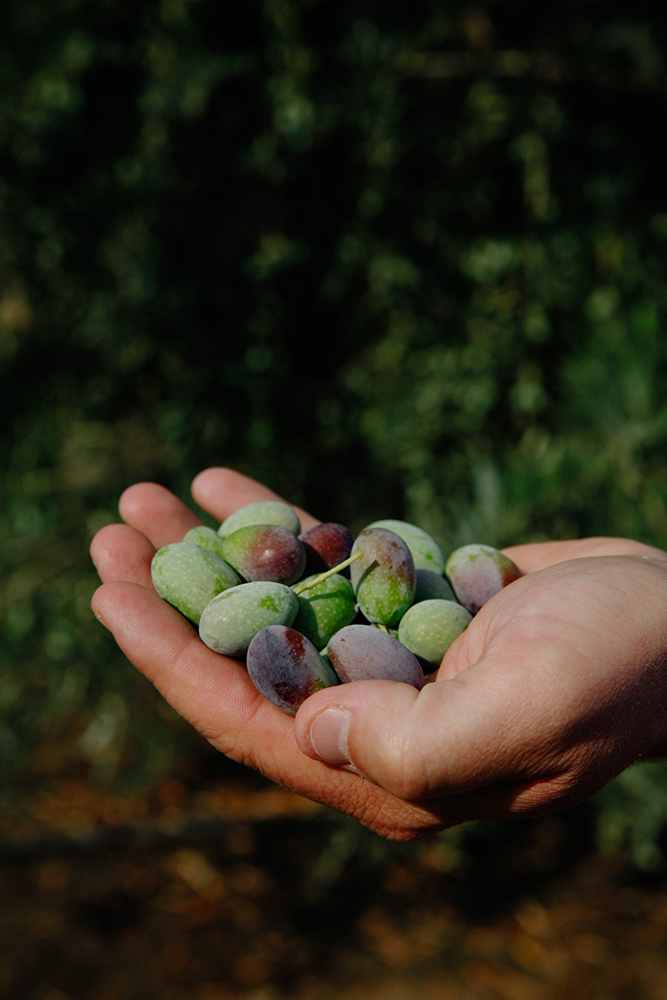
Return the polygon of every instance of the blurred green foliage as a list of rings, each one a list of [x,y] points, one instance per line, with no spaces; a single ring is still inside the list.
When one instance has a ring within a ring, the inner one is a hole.
[[[135,479],[157,479],[187,499],[190,477],[207,464],[233,464],[322,515],[357,528],[377,517],[407,517],[435,534],[446,549],[471,540],[496,544],[597,533],[627,535],[667,548],[667,345],[665,338],[667,219],[663,168],[667,25],[654,5],[585,0],[538,9],[524,1],[417,0],[409,5],[368,0],[266,0],[229,9],[211,0],[6,0],[0,66],[0,204],[1,540],[0,744],[6,797],[62,767],[85,765],[107,780],[152,782],[192,738],[115,651],[88,611],[96,577],[85,553],[92,532],[115,518],[117,497]],[[639,792],[628,776],[603,799],[607,842],[632,837],[638,802],[651,802],[652,843],[667,814],[667,777],[658,764]]]

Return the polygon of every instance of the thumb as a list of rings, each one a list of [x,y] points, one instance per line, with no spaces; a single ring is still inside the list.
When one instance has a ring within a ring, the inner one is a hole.
[[[391,681],[358,681],[318,691],[302,704],[295,718],[295,734],[299,749],[309,757],[357,772],[401,799],[409,800],[470,790],[493,780],[513,778],[516,747],[512,753],[503,734],[508,732],[506,723],[511,709],[507,696],[494,698],[487,686],[484,692],[471,675],[473,668],[461,675],[427,684],[420,692],[408,684]],[[513,742],[517,740],[516,723],[514,718]]]

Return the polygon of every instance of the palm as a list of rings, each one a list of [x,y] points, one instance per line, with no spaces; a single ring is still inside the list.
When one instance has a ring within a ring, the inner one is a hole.
[[[103,582],[92,604],[130,660],[156,685],[168,701],[220,751],[303,795],[351,815],[385,836],[407,839],[472,818],[537,812],[566,804],[591,792],[662,738],[656,727],[641,738],[651,714],[648,699],[664,695],[664,664],[659,655],[667,641],[659,619],[667,592],[667,557],[661,552],[620,539],[517,547],[510,553],[527,575],[488,603],[450,650],[435,681],[420,691],[390,682],[360,682],[320,692],[305,702],[294,721],[260,697],[240,663],[212,652],[202,644],[193,628],[153,592],[149,564],[156,547],[179,539],[199,520],[169,492],[149,483],[129,489],[120,502],[125,525],[112,525],[96,535],[91,550]],[[274,496],[264,487],[228,470],[212,469],[200,475],[192,486],[195,499],[220,520],[245,503]],[[331,703],[351,710],[350,749],[355,768],[337,768],[308,756],[310,724],[317,714]],[[637,653],[648,633],[655,637],[638,662]],[[622,739],[614,729],[618,714],[625,720]],[[301,512],[304,527],[317,522]]]

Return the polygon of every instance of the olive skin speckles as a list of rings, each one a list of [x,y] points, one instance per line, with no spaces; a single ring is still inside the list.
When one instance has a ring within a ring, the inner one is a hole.
[[[230,588],[211,601],[202,612],[199,629],[201,640],[215,652],[234,657],[243,657],[252,639],[261,629],[270,625],[291,625],[297,613],[298,603],[296,596],[290,588],[282,584],[269,581],[255,581]]]
[[[184,537],[182,541],[198,545],[214,552],[220,557],[224,559],[222,540],[218,533],[214,529],[200,525],[189,530]]]
[[[472,615],[456,601],[433,599],[414,604],[403,617],[398,627],[398,640],[412,652],[428,672],[439,666],[448,648],[461,633],[465,630],[472,619]]]
[[[397,534],[387,529],[378,527],[365,529],[357,538],[352,549],[352,556],[361,551],[364,555],[350,566],[351,580],[359,608],[368,621],[389,626],[397,624],[402,616],[413,601],[416,583],[414,560],[406,543]]]
[[[212,551],[195,544],[183,541],[169,544],[159,549],[153,557],[151,564],[151,575],[153,584],[158,595],[177,609],[195,624],[199,623],[202,612],[211,599],[225,590],[240,583],[240,578],[233,568]]]
[[[351,623],[356,616],[356,607],[354,593],[350,582],[340,574],[335,574],[326,580],[307,590],[298,596],[299,609],[293,624],[294,628],[305,635],[318,649],[324,648],[335,632]],[[303,583],[307,583],[317,577],[306,577]]]

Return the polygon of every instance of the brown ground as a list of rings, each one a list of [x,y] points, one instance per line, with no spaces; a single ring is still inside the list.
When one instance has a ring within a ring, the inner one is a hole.
[[[618,860],[600,858],[591,845],[591,809],[583,808],[558,818],[474,828],[463,843],[437,838],[419,845],[392,845],[225,762],[220,765],[207,756],[193,772],[172,778],[153,794],[125,798],[92,788],[82,779],[60,780],[33,798],[28,814],[6,826],[0,846],[0,877],[3,905],[0,917],[0,996],[18,1000],[229,1000],[240,996],[252,1000],[329,1000],[408,1000],[667,1000],[667,879],[640,876]]]

